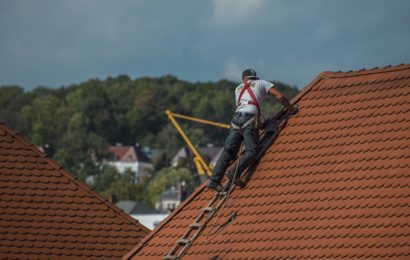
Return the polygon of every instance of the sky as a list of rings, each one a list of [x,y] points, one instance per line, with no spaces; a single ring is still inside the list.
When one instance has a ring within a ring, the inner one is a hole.
[[[0,85],[17,84],[29,90],[38,86],[60,87],[94,78],[103,79],[125,74],[133,78],[145,76],[156,77],[170,74],[191,82],[226,79],[239,81],[243,69],[254,68],[260,77],[269,80],[278,80],[302,88],[322,71],[345,71],[410,63],[410,1],[403,0],[215,0],[14,0],[0,0]]]

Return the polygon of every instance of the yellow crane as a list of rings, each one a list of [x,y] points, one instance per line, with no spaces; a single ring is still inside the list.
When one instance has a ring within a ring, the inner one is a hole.
[[[165,110],[166,113],[171,122],[177,130],[187,144],[194,155],[194,163],[197,169],[199,175],[203,175],[212,176],[212,170],[210,166],[205,162],[203,158],[200,154],[195,146],[194,146],[177,121],[176,118],[179,118],[192,121],[201,123],[229,129],[231,125],[229,125],[208,120],[174,113],[169,110]]]

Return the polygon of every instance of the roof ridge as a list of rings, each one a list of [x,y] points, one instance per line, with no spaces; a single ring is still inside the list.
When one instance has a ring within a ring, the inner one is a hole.
[[[377,67],[376,67],[369,69],[364,68],[359,70],[341,71],[325,71],[321,73],[322,76],[326,78],[336,78],[351,77],[368,75],[375,74],[385,73],[404,70],[410,69],[410,64],[409,64],[401,63],[403,64],[395,65],[396,66],[389,65],[381,68]]]
[[[121,216],[130,222],[130,223],[138,225],[142,230],[148,233],[151,231],[137,220],[133,218],[120,209],[116,206],[108,202],[108,199],[101,196],[101,195],[94,191],[75,176],[74,176],[64,169],[64,167],[57,162],[51,159],[45,154],[38,150],[34,145],[29,142],[19,133],[6,126],[4,122],[0,122],[0,128],[2,129],[11,135],[24,145],[37,154],[43,158],[46,162],[50,164],[59,172],[87,193],[94,195],[98,199]]]

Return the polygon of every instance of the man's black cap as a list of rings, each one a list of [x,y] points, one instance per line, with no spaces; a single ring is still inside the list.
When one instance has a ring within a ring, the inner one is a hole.
[[[242,79],[249,78],[257,78],[256,71],[253,69],[247,69],[243,71],[242,75]]]

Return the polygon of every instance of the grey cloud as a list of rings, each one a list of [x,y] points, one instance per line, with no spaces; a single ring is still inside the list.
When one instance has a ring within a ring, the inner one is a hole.
[[[193,1],[187,0],[167,1],[153,0],[149,1],[67,0],[58,1],[48,0],[28,1],[18,0],[12,1],[0,0],[0,84],[15,83],[29,88],[39,85],[61,86],[93,77],[105,77],[125,73],[133,77],[146,75],[157,76],[170,73],[187,80],[216,80],[227,77],[235,80],[235,73],[245,67],[253,67],[263,76],[269,79],[280,80],[303,87],[317,74],[324,70],[348,70],[410,62],[410,18],[408,14],[410,2],[406,1],[369,0],[355,1],[318,0],[314,1],[271,1],[261,0],[252,2],[235,0],[205,1]]]

